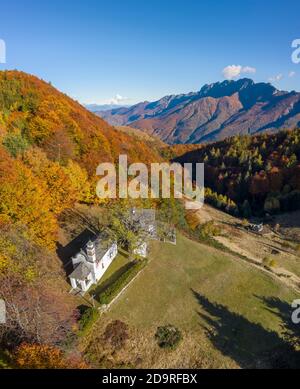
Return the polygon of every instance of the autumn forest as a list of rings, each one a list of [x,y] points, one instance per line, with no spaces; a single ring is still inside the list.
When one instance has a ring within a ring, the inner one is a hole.
[[[154,138],[148,139],[121,131],[111,126],[75,101],[57,90],[50,84],[28,74],[16,71],[1,71],[0,76],[0,297],[5,297],[9,314],[6,325],[0,327],[0,366],[43,368],[89,367],[76,348],[80,314],[75,297],[69,294],[65,284],[66,275],[57,256],[57,246],[60,216],[66,211],[73,208],[77,204],[105,206],[96,196],[96,167],[101,162],[116,161],[120,154],[127,154],[130,162],[143,162],[147,164],[160,161],[195,162],[205,162],[206,201],[215,207],[239,218],[264,217],[300,209],[300,129],[251,136],[235,136],[218,142],[199,145],[181,145],[169,146]]]

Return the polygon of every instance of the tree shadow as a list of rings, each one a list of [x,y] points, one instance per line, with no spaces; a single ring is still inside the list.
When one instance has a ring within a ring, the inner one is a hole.
[[[98,219],[79,210],[75,209],[67,209],[62,212],[59,218],[59,223],[60,227],[68,231],[73,235],[77,235],[81,230],[87,229],[91,231],[96,234],[99,232]]]
[[[267,330],[258,323],[251,322],[243,316],[231,311],[226,307],[220,304],[209,301],[206,297],[193,290],[192,291],[199,304],[205,312],[198,312],[201,322],[201,327],[205,329],[210,340],[214,346],[225,356],[229,357],[237,363],[241,368],[299,368],[299,354],[291,344],[287,340],[280,337],[276,332]]]
[[[97,227],[97,219],[90,216],[79,210],[75,209],[67,209],[62,212],[59,218],[59,224],[69,242],[68,244],[64,246],[61,243],[57,242],[56,252],[58,257],[62,263],[64,270],[68,275],[73,269],[71,258],[79,252],[81,248],[83,248],[89,239],[93,239],[99,234],[99,230]]]
[[[115,272],[107,279],[102,283],[94,288],[90,291],[90,295],[93,295],[96,301],[100,300],[99,299],[100,294],[102,293],[115,282],[120,278],[122,274],[126,272],[128,270],[135,264],[133,260],[124,265]]]
[[[91,239],[95,238],[96,234],[86,227],[84,230],[65,246],[62,246],[58,241],[56,251],[58,257],[61,261],[63,265],[64,270],[68,275],[73,269],[73,267],[71,258],[77,254],[87,243]]]
[[[90,305],[88,305],[82,304],[77,307],[79,313],[79,317],[81,317],[91,308]]]
[[[257,298],[266,306],[265,309],[274,314],[278,316],[282,323],[282,330],[284,339],[296,347],[300,349],[300,324],[293,323],[292,316],[294,309],[291,305],[284,301],[276,297],[261,297],[255,295],[256,299]]]

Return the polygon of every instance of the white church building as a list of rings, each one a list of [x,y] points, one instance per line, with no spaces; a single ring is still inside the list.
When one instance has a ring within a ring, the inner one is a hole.
[[[70,281],[73,289],[85,292],[94,284],[96,284],[102,277],[111,263],[117,255],[118,252],[117,243],[109,241],[105,235],[101,234],[94,239],[89,240],[83,249],[81,249],[79,253],[72,258],[72,262],[74,270],[69,276]]]
[[[102,277],[118,253],[118,249],[117,242],[113,242],[104,234],[100,234],[90,239],[76,255],[72,257],[73,270],[69,277],[72,289],[80,292],[84,294],[92,285],[97,283]],[[133,225],[139,224],[144,230],[149,239],[156,239],[156,230],[155,211],[151,209],[135,209],[134,207],[131,211],[131,216]],[[134,253],[142,257],[147,257],[148,243],[145,241],[141,241],[139,245],[134,251]]]

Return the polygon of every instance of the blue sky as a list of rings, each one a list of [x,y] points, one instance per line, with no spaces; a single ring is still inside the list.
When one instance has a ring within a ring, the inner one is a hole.
[[[0,64],[0,69],[19,69],[36,75],[48,81],[64,92],[84,103],[107,103],[114,99],[124,103],[132,103],[145,100],[154,100],[167,94],[182,93],[199,90],[202,85],[224,79],[222,70],[229,65],[241,65],[226,72],[227,76],[244,71],[243,76],[249,76],[257,81],[268,81],[271,77],[277,80],[273,82],[279,89],[300,90],[300,65],[293,64],[291,60],[292,49],[291,44],[293,40],[300,37],[300,0],[245,0],[241,1],[231,0],[116,0],[112,1],[102,0],[44,1],[40,0],[2,1],[0,10],[0,39],[5,40],[7,49],[7,64]]]

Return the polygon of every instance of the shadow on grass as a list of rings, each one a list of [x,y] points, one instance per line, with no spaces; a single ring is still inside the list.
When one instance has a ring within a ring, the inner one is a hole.
[[[288,340],[280,337],[276,332],[267,330],[258,323],[251,322],[246,318],[236,313],[232,312],[225,306],[210,301],[205,297],[193,290],[192,291],[199,304],[205,312],[198,312],[200,318],[202,323],[200,325],[205,329],[210,340],[214,346],[225,356],[229,357],[237,363],[241,368],[299,368],[300,359],[299,354]]]
[[[296,310],[291,305],[284,301],[283,301],[276,297],[264,297],[254,296],[265,304],[265,309],[274,314],[278,316],[282,323],[282,330],[284,338],[285,339],[296,347],[300,349],[300,324],[293,323],[292,318],[293,311]]]
[[[97,286],[91,291],[90,290],[90,295],[93,295],[96,301],[100,300],[99,299],[100,294],[104,292],[108,287],[119,279],[123,273],[124,273],[128,270],[133,266],[134,266],[134,262],[132,261],[124,265],[115,272],[107,279],[104,282]]]
[[[99,233],[99,231],[96,218],[81,211],[76,209],[65,209],[59,217],[59,223],[60,227],[64,230],[70,242],[65,246],[58,243],[56,248],[56,252],[67,274],[69,274],[73,269],[71,258],[73,256],[79,252],[82,247],[87,243],[89,239],[96,237]]]
[[[87,228],[86,228],[64,247],[59,243],[57,243],[56,253],[61,261],[66,272],[68,275],[73,269],[73,267],[71,258],[77,254],[87,243],[91,239],[96,237],[95,233]]]

